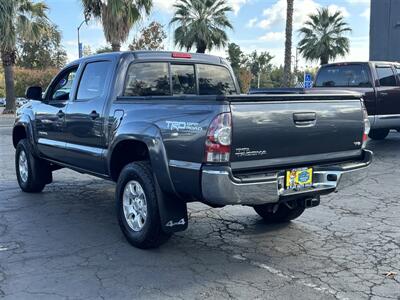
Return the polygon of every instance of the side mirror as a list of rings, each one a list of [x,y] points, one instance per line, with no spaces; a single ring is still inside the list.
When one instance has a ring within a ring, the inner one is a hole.
[[[42,99],[42,88],[38,86],[30,86],[32,87],[28,87],[26,91],[26,99],[31,100],[37,100],[41,101]]]

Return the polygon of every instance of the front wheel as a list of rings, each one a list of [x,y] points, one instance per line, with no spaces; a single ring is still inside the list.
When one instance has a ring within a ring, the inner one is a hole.
[[[156,185],[149,162],[135,162],[125,166],[120,175],[117,183],[116,190],[117,214],[120,227],[124,235],[133,246],[144,249],[153,248],[157,247],[166,242],[171,235],[166,233],[162,229],[156,191]]]
[[[288,222],[297,218],[300,217],[305,210],[305,208],[297,205],[292,207],[284,203],[279,205],[279,206],[276,210],[274,205],[268,204],[262,205],[258,205],[253,207],[256,212],[262,217],[265,222],[269,224],[280,223]]]
[[[52,180],[52,173],[48,164],[44,161],[36,157],[31,153],[29,144],[27,139],[23,139],[18,142],[16,149],[15,160],[15,166],[18,183],[20,187],[24,192],[33,193],[38,193],[42,191],[47,183],[50,183]]]
[[[390,129],[374,129],[370,131],[369,136],[371,139],[376,140],[381,140],[385,139],[388,135],[390,131]]]

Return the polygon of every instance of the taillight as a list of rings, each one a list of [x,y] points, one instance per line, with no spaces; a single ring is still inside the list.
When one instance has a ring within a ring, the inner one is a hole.
[[[211,123],[208,129],[206,138],[205,147],[205,162],[229,162],[230,157],[231,145],[231,113],[223,113],[216,116]]]
[[[367,111],[363,101],[361,102],[362,106],[363,115],[364,129],[362,141],[362,148],[365,148],[368,138],[368,135],[370,131],[370,127],[371,128],[369,120]]]

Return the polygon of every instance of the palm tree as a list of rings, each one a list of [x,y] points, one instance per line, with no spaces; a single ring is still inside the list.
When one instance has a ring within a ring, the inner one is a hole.
[[[181,48],[185,48],[188,52],[194,45],[197,48],[197,53],[205,53],[206,49],[210,50],[214,47],[220,47],[226,45],[228,38],[225,31],[227,28],[232,29],[234,28],[227,18],[226,13],[231,12],[232,8],[228,6],[226,0],[179,0],[175,5],[174,3],[175,13],[170,23],[170,24],[177,23],[180,25],[175,29],[175,44]]]
[[[0,0],[0,46],[1,58],[4,69],[6,96],[6,107],[3,113],[15,113],[15,107],[14,74],[14,68],[16,57],[16,44],[17,38],[33,41],[38,40],[43,32],[49,28],[49,22],[46,14],[48,9],[47,5],[43,2],[37,2],[35,3],[31,0]]]
[[[121,43],[126,41],[134,24],[140,20],[144,14],[148,15],[150,13],[152,6],[152,0],[110,0],[106,1],[102,0],[82,0],[86,21],[92,16],[96,19],[100,20],[102,24],[106,40],[110,43],[113,51],[120,51]]]
[[[293,24],[294,0],[287,0],[287,8],[286,27],[285,48],[284,69],[284,73],[283,82],[285,87],[289,87],[291,83],[291,71],[292,49],[292,40]]]
[[[310,14],[309,19],[299,31],[302,36],[302,40],[299,43],[299,52],[307,59],[313,61],[320,61],[321,65],[326,64],[331,60],[344,56],[349,53],[350,44],[349,40],[345,35],[351,32],[352,30],[344,20],[344,17],[339,10],[331,14],[327,8],[319,9],[317,14],[311,15]]]

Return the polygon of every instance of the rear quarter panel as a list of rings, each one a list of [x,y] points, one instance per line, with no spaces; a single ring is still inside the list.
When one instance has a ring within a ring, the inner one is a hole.
[[[114,116],[116,111],[123,111],[123,118],[118,128],[111,129],[110,144],[115,144],[121,136],[130,137],[140,140],[151,141],[159,134],[162,149],[156,147],[152,155],[159,156],[150,159],[158,164],[163,163],[162,160],[166,160],[169,174],[174,190],[179,194],[185,197],[194,196],[193,200],[201,198],[200,183],[200,170],[204,155],[204,144],[207,129],[213,118],[218,114],[225,111],[229,111],[229,105],[216,101],[201,101],[201,99],[195,101],[177,100],[137,100],[124,98],[114,102],[111,108],[110,116]],[[112,118],[109,124],[114,124],[119,121]],[[165,148],[165,159],[161,156]]]

